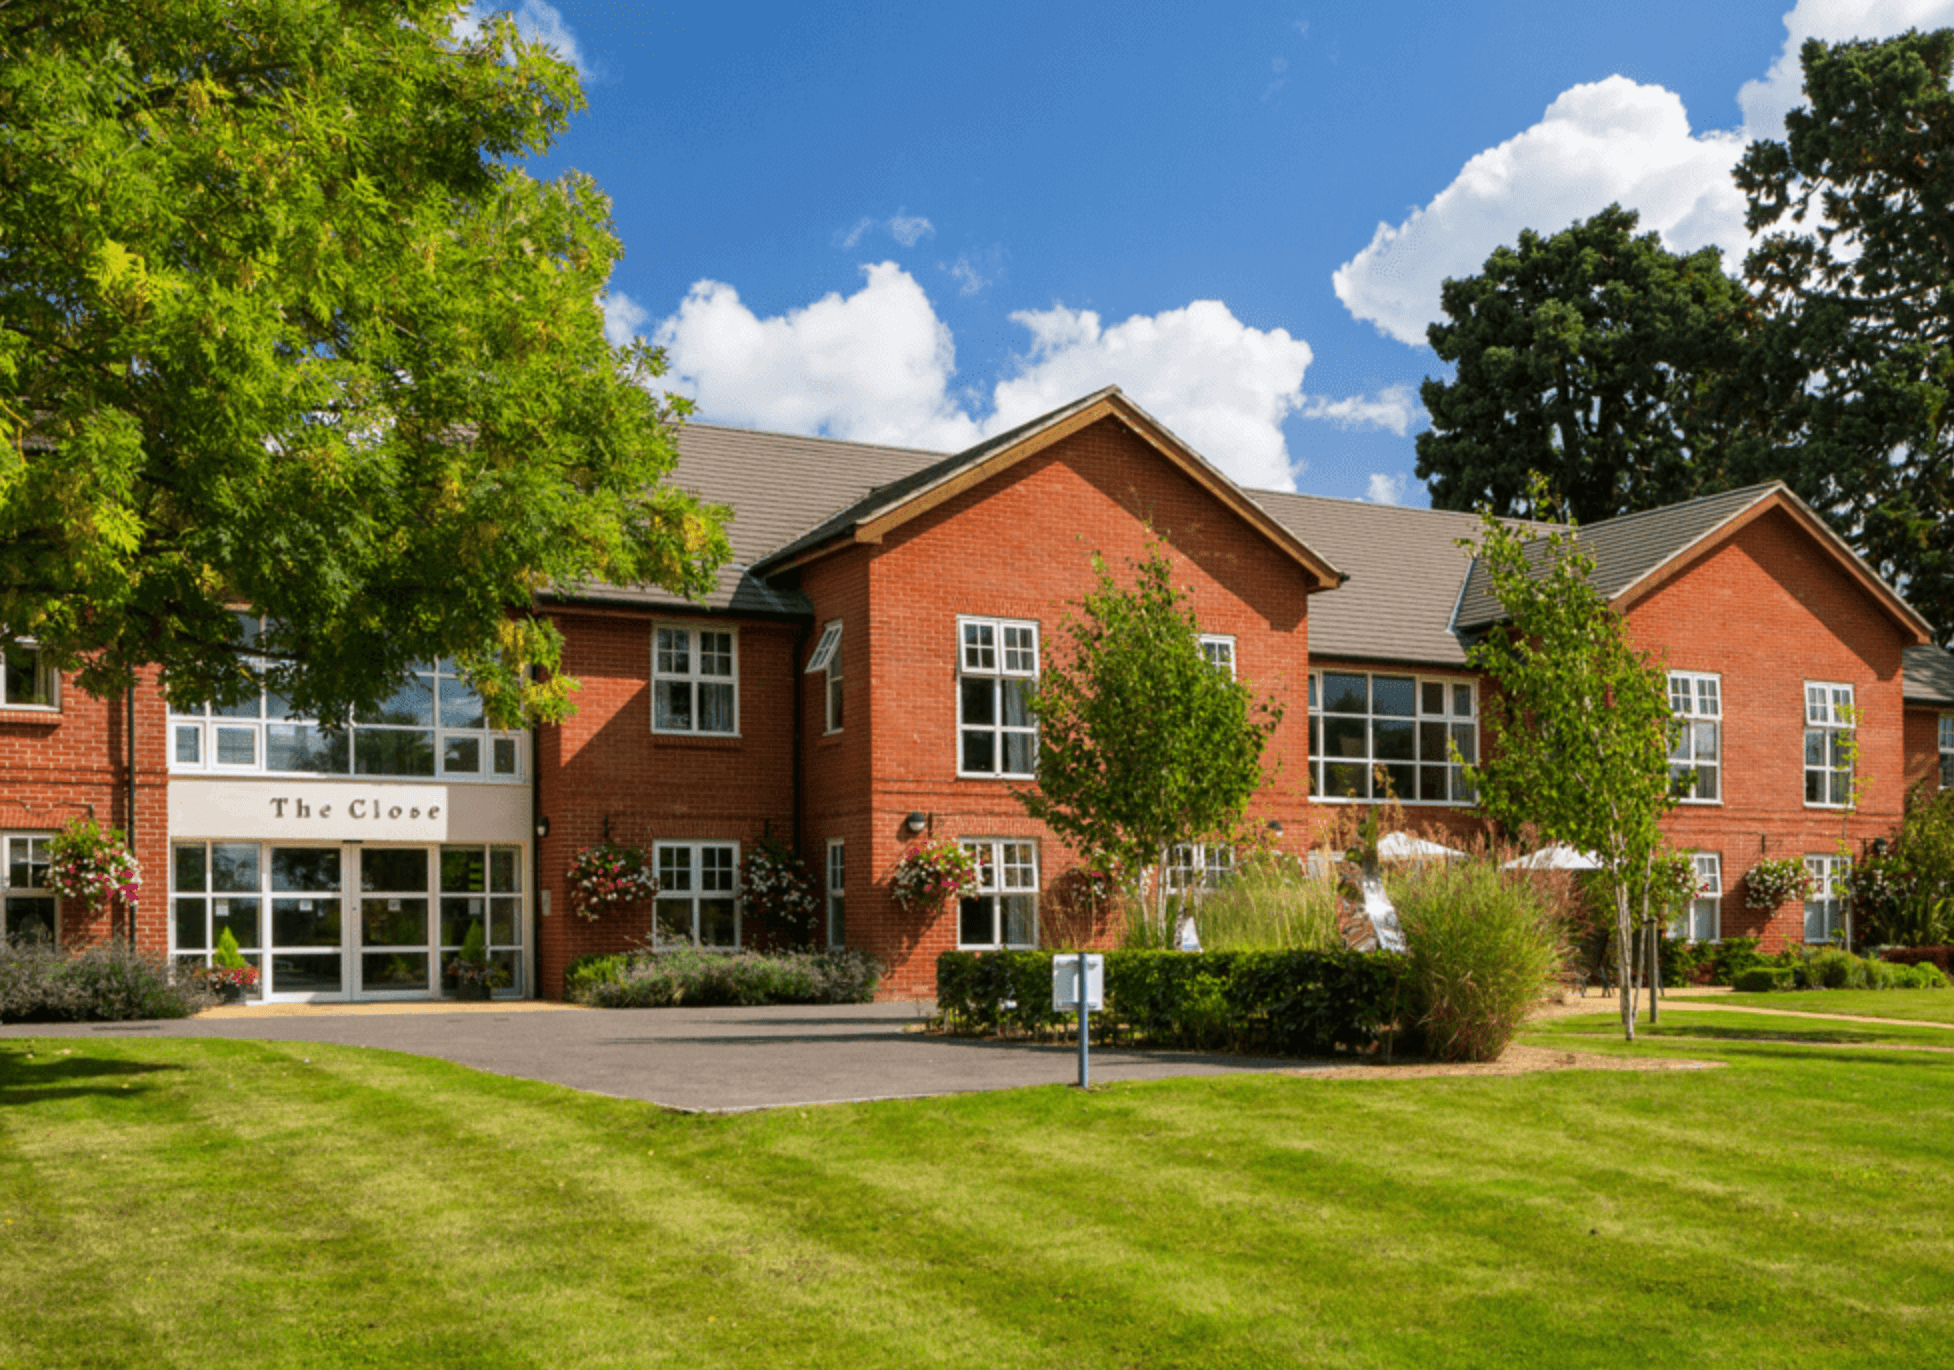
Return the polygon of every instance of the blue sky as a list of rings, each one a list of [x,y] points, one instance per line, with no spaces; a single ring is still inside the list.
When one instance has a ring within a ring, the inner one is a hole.
[[[1111,381],[1247,485],[1425,504],[1414,470],[1418,382],[1442,368],[1422,340],[1444,276],[1469,274],[1524,225],[1552,232],[1619,199],[1676,248],[1743,248],[1742,207],[1727,172],[1749,138],[1775,135],[1798,96],[1796,50],[1803,37],[1873,37],[1954,22],[1954,0],[1656,0],[1650,3],[1221,4],[688,5],[522,1],[516,16],[582,67],[590,106],[536,173],[585,170],[611,195],[625,252],[606,307],[614,338],[640,334],[665,344],[702,421],[953,450]]]

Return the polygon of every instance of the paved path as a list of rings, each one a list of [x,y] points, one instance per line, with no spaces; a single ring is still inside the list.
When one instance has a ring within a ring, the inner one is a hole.
[[[1076,1048],[932,1036],[904,1030],[919,1022],[914,1005],[697,1009],[588,1010],[510,1001],[506,1004],[318,1007],[306,1012],[253,1009],[214,1011],[191,1019],[163,1022],[0,1026],[0,1036],[218,1038],[324,1043],[394,1050],[435,1057],[491,1072],[697,1111],[725,1111],[1077,1083]],[[1316,1063],[1196,1053],[1093,1050],[1093,1083],[1295,1069]]]

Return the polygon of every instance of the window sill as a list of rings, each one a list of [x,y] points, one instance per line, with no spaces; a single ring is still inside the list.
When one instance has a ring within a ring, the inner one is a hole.
[[[974,773],[959,771],[956,778],[960,780],[1003,781],[1036,781],[1035,773]]]
[[[1400,799],[1389,801],[1406,808],[1448,808],[1473,809],[1477,807],[1476,801],[1456,800],[1417,800]],[[1327,796],[1312,794],[1307,797],[1309,803],[1359,805],[1376,805],[1386,803],[1386,800],[1339,796]]]
[[[60,706],[0,705],[0,723],[48,724],[60,721],[62,714]]]
[[[1721,807],[1724,801],[1720,799],[1679,798],[1677,802],[1679,807]]]
[[[691,746],[722,747],[736,747],[743,741],[739,733],[700,733],[653,730],[651,735],[655,745],[675,744]]]

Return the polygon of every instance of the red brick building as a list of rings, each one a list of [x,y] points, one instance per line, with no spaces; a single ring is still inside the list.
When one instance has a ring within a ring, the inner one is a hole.
[[[39,671],[30,654],[9,663],[0,700],[0,821],[8,931],[55,923],[69,941],[105,933],[56,905],[39,880],[47,835],[82,814],[134,829],[148,880],[137,937],[153,949],[205,956],[226,928],[264,969],[270,998],[425,998],[442,992],[439,965],[477,922],[519,994],[557,996],[573,956],[636,944],[658,924],[666,940],[729,948],[754,941],[738,891],[738,863],[767,834],[793,845],[827,885],[830,939],[880,956],[893,997],[929,996],[940,950],[1029,944],[1052,932],[1051,894],[1078,860],[1012,798],[1029,779],[1037,726],[1020,701],[1099,553],[1116,568],[1160,538],[1194,604],[1211,658],[1288,706],[1271,751],[1277,775],[1250,815],[1297,849],[1325,819],[1371,802],[1379,770],[1414,822],[1463,833],[1481,826],[1448,751],[1477,756],[1479,685],[1464,654],[1499,614],[1455,540],[1476,530],[1473,517],[1242,489],[1111,388],[956,455],[694,426],[682,436],[679,482],[734,509],[734,560],[703,604],[631,587],[584,586],[551,602],[580,691],[572,720],[524,734],[491,731],[465,681],[432,666],[372,717],[335,731],[283,715],[276,698],[226,711],[168,711],[153,688],[102,704]],[[1740,877],[1760,853],[1803,856],[1830,881],[1841,840],[1853,851],[1896,826],[1907,787],[1954,771],[1954,659],[1930,645],[1926,625],[1783,487],[1763,485],[1581,529],[1600,587],[1666,665],[1680,723],[1676,765],[1696,786],[1668,824],[1711,886],[1687,920],[1693,936],[1761,935],[1771,944],[1830,935],[1839,915],[1833,889],[1763,916],[1745,910]],[[656,908],[587,921],[570,910],[564,875],[575,853],[609,837],[647,847],[661,877]],[[951,837],[984,857],[987,887],[934,917],[905,916],[888,896],[891,870],[917,836]],[[1839,763],[1844,737],[1858,741],[1857,791]]]

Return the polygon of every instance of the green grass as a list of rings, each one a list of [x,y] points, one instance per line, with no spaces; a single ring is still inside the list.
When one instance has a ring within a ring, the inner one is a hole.
[[[1863,1023],[1734,1011],[1707,1011],[1664,1005],[1658,1023],[1649,1024],[1645,1010],[1637,1016],[1637,1036],[1746,1040],[1762,1039],[1825,1044],[1863,1044],[1886,1043],[1933,1046],[1954,1050],[1954,1025],[1947,1028],[1890,1023]],[[1618,1037],[1622,1034],[1618,1014],[1571,1017],[1554,1023],[1552,1031],[1559,1033]]]
[[[1803,1012],[1903,1019],[1954,1024],[1954,988],[1934,990],[1805,990],[1717,996],[1711,1001],[1736,1007],[1767,1008]]]
[[[0,1365],[9,1366],[1379,1366],[1892,1366],[1942,1363],[1954,1297],[1954,1224],[1948,1216],[1954,1060],[1928,1053],[1741,1040],[1623,1044],[1573,1027],[1528,1038],[1567,1049],[1720,1059],[1726,1070],[1336,1082],[1269,1075],[1004,1094],[696,1118],[398,1055],[294,1044],[104,1038],[0,1043]]]

